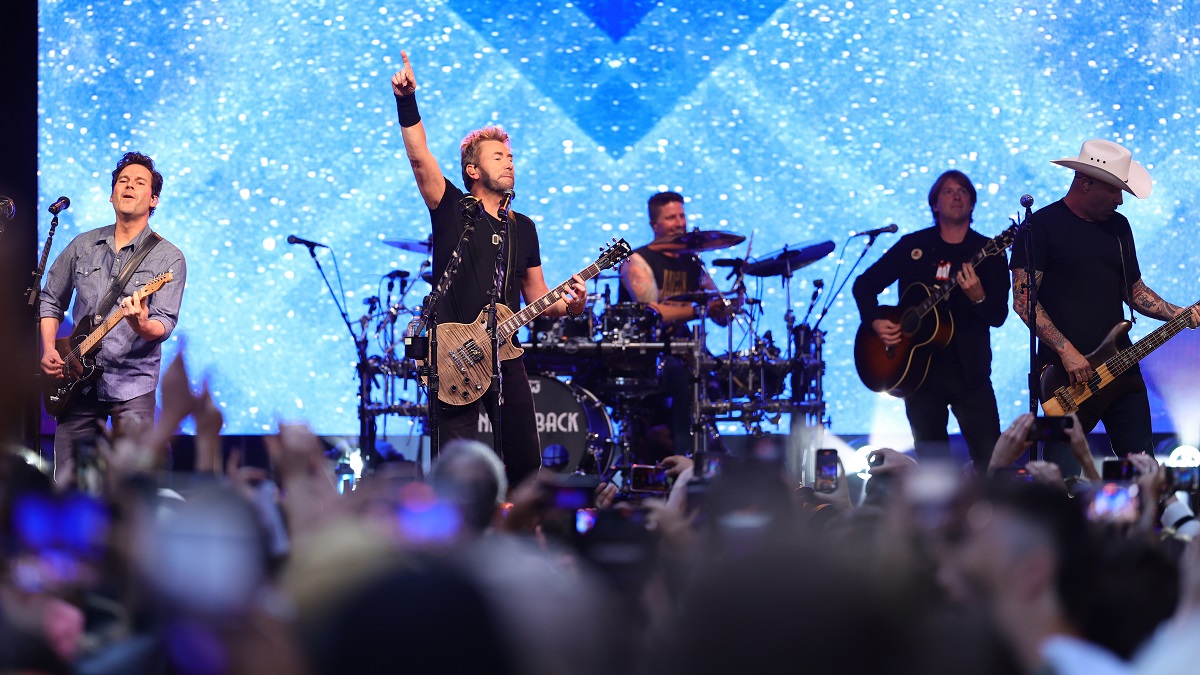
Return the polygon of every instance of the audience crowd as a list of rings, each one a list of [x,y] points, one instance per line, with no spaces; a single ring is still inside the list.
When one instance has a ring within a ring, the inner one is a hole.
[[[509,486],[497,456],[477,442],[455,441],[440,453],[426,476],[410,462],[383,463],[341,495],[323,443],[303,424],[283,424],[268,442],[270,469],[245,466],[238,455],[221,457],[222,415],[207,391],[194,394],[180,360],[163,375],[160,419],[152,429],[118,422],[55,483],[27,450],[7,448],[0,465],[4,560],[0,602],[0,670],[27,673],[518,673],[536,675],[606,673],[946,673],[1169,674],[1196,673],[1200,623],[1200,550],[1181,474],[1136,455],[1127,481],[1105,481],[1097,472],[1082,434],[1068,430],[1084,475],[1076,476],[1043,461],[1011,467],[1025,453],[1032,416],[1022,416],[1000,437],[986,476],[883,449],[874,454],[866,483],[843,474],[831,494],[800,485],[770,451],[695,464],[687,457],[669,457],[661,466],[674,479],[668,489],[650,493],[545,470],[524,484]],[[195,472],[163,472],[169,440],[189,415],[196,426]]]

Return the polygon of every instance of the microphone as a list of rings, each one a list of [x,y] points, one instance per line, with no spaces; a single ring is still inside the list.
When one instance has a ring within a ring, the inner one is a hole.
[[[15,204],[9,197],[0,196],[0,217],[10,220],[15,217]]]
[[[398,278],[402,279],[406,278],[410,276],[410,272],[403,270],[393,270],[384,276],[389,279],[394,280]]]
[[[70,200],[65,196],[60,196],[60,198],[51,205],[48,210],[53,215],[57,215],[62,211],[70,207]]]
[[[1025,208],[1029,209],[1033,206],[1034,202],[1033,196],[1028,194],[1023,194],[1020,199],[1020,205]]]
[[[498,208],[498,216],[503,220],[507,219],[510,206],[512,201],[515,197],[515,193],[511,188],[503,191],[503,197]]]
[[[899,228],[898,225],[893,223],[886,226],[861,232],[856,232],[853,236],[867,236],[874,238],[883,233],[897,233]]]
[[[824,283],[822,279],[818,279],[814,280],[813,284],[815,288],[820,289],[824,288]]]
[[[329,248],[329,247],[323,244],[298,237],[294,234],[287,237],[287,242],[292,245],[299,244],[307,246],[310,250],[316,247]]]

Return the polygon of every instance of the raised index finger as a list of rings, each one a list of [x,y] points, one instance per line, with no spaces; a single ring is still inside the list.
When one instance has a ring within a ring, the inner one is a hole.
[[[411,65],[407,56],[406,51],[402,50],[401,53],[402,60],[404,65],[406,69],[411,69]]]

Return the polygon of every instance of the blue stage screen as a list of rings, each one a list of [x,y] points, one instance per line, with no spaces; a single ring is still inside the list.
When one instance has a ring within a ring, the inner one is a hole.
[[[381,275],[396,268],[416,273],[424,257],[383,244],[383,239],[427,237],[430,222],[406,161],[389,82],[405,49],[413,61],[430,145],[447,176],[459,183],[458,143],[469,130],[494,122],[511,132],[517,167],[515,207],[537,221],[546,278],[552,286],[592,261],[601,245],[617,236],[637,247],[650,239],[645,199],[664,188],[686,194],[689,225],[747,235],[753,241],[705,257],[761,256],[797,244],[831,240],[838,250],[791,279],[793,310],[803,318],[816,278],[831,288],[838,257],[852,264],[865,242],[848,234],[895,222],[904,234],[932,224],[925,196],[935,176],[952,167],[967,172],[979,189],[974,228],[992,237],[1008,226],[1026,192],[1044,206],[1062,196],[1072,175],[1048,160],[1075,155],[1089,136],[1115,140],[1129,146],[1154,177],[1154,195],[1121,208],[1133,223],[1145,282],[1177,305],[1200,300],[1196,258],[1200,42],[1200,10],[1181,2],[846,1],[816,2],[679,0],[609,2],[432,0],[414,7],[378,1],[143,0],[41,1],[39,66],[40,207],[65,194],[73,200],[55,237],[53,255],[84,230],[112,223],[108,175],[121,153],[135,149],[153,155],[167,180],[152,226],[186,253],[190,272],[181,317],[167,352],[183,347],[194,377],[209,379],[232,434],[266,433],[281,419],[306,418],[323,434],[356,433],[356,348],[306,249],[285,243],[289,233],[330,245],[317,253],[332,278],[337,259],[351,323],[357,328],[367,297],[381,293]],[[859,318],[847,286],[823,319],[826,399],[834,433],[907,429],[901,402],[867,392],[855,374],[851,346]],[[1199,340],[1188,330],[1145,362],[1157,429],[1200,437]],[[1027,333],[1014,314],[994,335],[993,378],[1004,426],[1026,408]],[[761,334],[785,335],[783,281],[777,277],[763,282]],[[896,240],[883,234],[855,274]],[[726,334],[713,329],[709,349],[726,352]],[[407,300],[413,306],[429,287],[419,281]],[[1135,338],[1159,324],[1142,318]]]

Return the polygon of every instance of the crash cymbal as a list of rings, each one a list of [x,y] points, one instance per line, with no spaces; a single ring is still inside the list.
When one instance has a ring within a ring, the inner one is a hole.
[[[731,232],[694,230],[680,235],[660,238],[648,245],[651,250],[675,253],[691,253],[723,249],[733,246],[745,241],[746,237]]]
[[[747,264],[744,269],[746,275],[759,277],[778,276],[792,273],[825,257],[835,249],[834,242],[828,241],[812,242],[786,247],[779,251]]]
[[[424,240],[417,240],[402,238],[385,239],[382,243],[400,249],[428,255],[432,251],[431,237]]]

